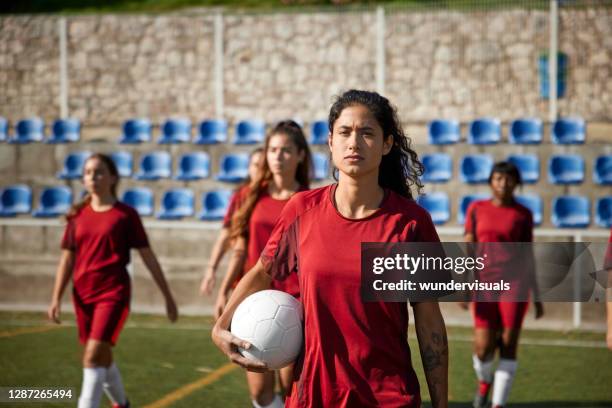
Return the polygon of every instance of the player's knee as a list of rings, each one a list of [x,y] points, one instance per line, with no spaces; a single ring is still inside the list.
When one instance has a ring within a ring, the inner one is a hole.
[[[110,347],[104,343],[96,342],[88,342],[85,348],[83,356],[83,367],[94,367],[109,366],[112,360],[111,354]]]
[[[274,398],[274,390],[267,387],[260,387],[251,390],[251,399],[261,406],[266,406],[270,404]]]

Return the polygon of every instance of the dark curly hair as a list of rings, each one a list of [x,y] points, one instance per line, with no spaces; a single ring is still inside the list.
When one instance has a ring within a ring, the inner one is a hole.
[[[332,133],[334,124],[345,108],[357,105],[365,106],[373,114],[383,131],[384,137],[393,136],[393,144],[389,153],[383,156],[379,168],[378,182],[381,187],[389,189],[404,197],[412,199],[412,187],[416,187],[416,193],[420,194],[423,187],[420,178],[424,170],[423,164],[419,161],[417,153],[411,149],[411,139],[405,135],[398,117],[396,108],[392,106],[388,99],[375,92],[352,89],[337,97],[330,110],[328,121],[329,132]],[[336,170],[333,177],[336,178]]]

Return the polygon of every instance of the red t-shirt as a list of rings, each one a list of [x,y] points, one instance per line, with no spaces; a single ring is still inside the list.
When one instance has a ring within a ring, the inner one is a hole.
[[[124,300],[129,299],[130,291],[130,280],[126,268],[130,260],[130,249],[149,247],[148,240],[138,213],[130,206],[117,202],[110,210],[102,212],[95,212],[90,205],[85,206],[78,214],[69,219],[62,239],[61,248],[73,251],[75,256],[73,270],[74,293],[84,303],[91,303],[103,300]]]
[[[223,228],[229,228],[231,225],[232,218],[236,210],[239,208],[241,199],[245,196],[244,195],[248,190],[248,185],[244,185],[236,190],[232,195],[230,199],[229,205],[223,220]]]
[[[612,269],[612,230],[611,228],[611,233],[609,239],[604,262],[604,269]]]
[[[279,281],[295,275],[299,278],[301,300],[305,310],[303,364],[298,366],[292,390],[286,404],[290,407],[352,407],[359,406],[420,407],[419,384],[411,363],[410,349],[407,340],[408,312],[406,303],[362,302],[360,294],[361,262],[361,242],[439,242],[438,236],[428,213],[414,202],[387,190],[379,211],[364,219],[352,220],[342,217],[333,204],[334,185],[296,194],[285,207],[262,255],[261,259],[271,277]]]

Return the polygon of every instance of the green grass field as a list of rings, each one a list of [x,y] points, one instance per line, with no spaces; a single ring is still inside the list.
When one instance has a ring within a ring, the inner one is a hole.
[[[171,325],[160,316],[132,315],[115,349],[115,358],[122,372],[127,392],[133,407],[145,407],[171,395],[177,400],[167,405],[160,403],[151,406],[194,407],[249,407],[244,374],[240,369],[234,369],[220,376],[214,371],[228,363],[210,341],[211,318],[183,317],[177,324]],[[511,394],[509,407],[612,407],[612,354],[604,346],[603,335],[599,333],[575,332],[525,331],[519,354],[519,372]],[[64,325],[49,330],[42,314],[1,312],[0,317],[0,386],[41,387],[72,387],[78,395],[81,379],[80,356],[73,316],[66,313]],[[450,348],[450,398],[452,407],[469,407],[476,381],[471,366],[470,329],[448,327]],[[428,399],[415,336],[412,331],[409,336],[412,352],[424,399]],[[32,407],[36,404],[11,405],[0,403],[0,407],[17,406]],[[39,406],[50,407],[67,405],[47,403]],[[184,387],[193,383],[191,389]]]

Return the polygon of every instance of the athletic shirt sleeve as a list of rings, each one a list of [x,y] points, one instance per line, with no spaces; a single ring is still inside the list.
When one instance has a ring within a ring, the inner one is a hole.
[[[465,222],[464,226],[465,226],[464,234],[471,234],[476,235],[474,230],[475,226],[474,223],[475,211],[475,202],[472,202],[468,207],[467,212],[466,210]]]
[[[61,249],[67,250],[74,251],[76,250],[74,217],[69,219],[67,224],[65,228],[61,243]]]
[[[531,211],[527,210],[525,213],[525,225],[521,242],[533,242],[533,217]]]
[[[229,228],[231,225],[231,221],[233,216],[235,212],[239,206],[239,200],[242,189],[239,189],[232,194],[228,208],[223,220],[223,228]]]
[[[136,211],[130,208],[128,214],[128,221],[130,225],[128,232],[128,244],[130,248],[145,248],[149,247],[148,238],[141,220],[140,217]]]

